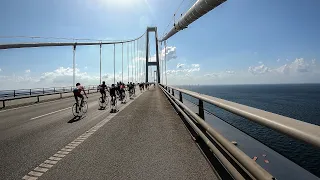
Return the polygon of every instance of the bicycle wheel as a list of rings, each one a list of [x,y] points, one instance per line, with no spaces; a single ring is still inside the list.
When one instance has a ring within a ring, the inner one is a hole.
[[[83,107],[81,109],[84,115],[86,113],[88,109],[88,105],[86,101],[83,101]]]
[[[77,104],[75,103],[72,108],[72,112],[74,116],[78,116],[79,114],[79,110],[78,113],[76,112]]]
[[[100,97],[98,101],[99,102],[99,106],[102,108],[105,108],[107,103],[106,102],[105,100],[104,103],[102,97]]]
[[[105,100],[106,107],[109,103],[109,99],[106,95]]]
[[[117,109],[117,99],[115,98],[114,102],[113,105],[114,103],[114,108]]]

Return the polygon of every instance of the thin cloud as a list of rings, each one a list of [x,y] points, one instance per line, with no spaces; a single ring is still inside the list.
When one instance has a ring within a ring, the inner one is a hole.
[[[176,67],[179,68],[183,68],[183,67],[185,64],[178,63]]]
[[[28,69],[24,71],[27,73],[30,73],[31,71],[32,70]]]

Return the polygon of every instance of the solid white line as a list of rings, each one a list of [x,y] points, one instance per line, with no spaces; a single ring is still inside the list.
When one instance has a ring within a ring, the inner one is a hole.
[[[39,118],[53,114],[59,112],[72,108],[70,107],[62,109],[52,112],[42,115],[29,119],[31,120],[38,119]]]

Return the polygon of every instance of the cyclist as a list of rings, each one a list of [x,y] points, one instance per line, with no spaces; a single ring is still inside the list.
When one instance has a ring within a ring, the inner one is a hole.
[[[102,103],[106,102],[105,101],[106,95],[106,89],[107,87],[104,80],[100,86],[99,84],[100,91],[102,98]]]
[[[132,96],[133,92],[133,85],[131,81],[130,84],[128,86],[130,96]]]
[[[110,92],[111,101],[112,105],[111,103],[112,107],[112,108],[110,112],[111,113],[112,113],[116,111],[116,109],[112,109],[115,107],[115,103],[114,103],[116,99],[116,89],[115,84],[112,84],[112,85],[109,92]]]
[[[120,96],[121,100],[123,100],[125,93],[125,87],[124,83],[121,83],[120,81]]]
[[[132,84],[133,88],[133,94],[135,94],[135,88],[136,84],[134,83]]]
[[[81,98],[80,111],[82,106],[83,108],[83,103],[84,99],[83,94],[82,96],[81,91],[83,91],[86,97],[87,98],[88,98],[86,92],[85,93],[84,89],[83,85],[82,87],[80,83],[76,83],[76,87],[73,90],[74,95],[76,102],[76,113],[80,113],[78,111],[78,105],[79,105],[78,101],[78,97]]]

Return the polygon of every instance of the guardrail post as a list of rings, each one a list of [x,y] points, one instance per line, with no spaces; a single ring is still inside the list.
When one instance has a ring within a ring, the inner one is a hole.
[[[205,117],[204,119],[204,114],[203,101],[199,99],[199,115],[204,121]]]
[[[37,96],[37,102],[39,102],[39,96]]]
[[[3,108],[5,108],[5,100],[3,100]]]
[[[54,94],[55,92],[55,87],[54,89]]]
[[[65,88],[63,86],[63,92],[65,92]]]
[[[15,89],[14,91],[14,98],[16,96]]]
[[[30,88],[30,97],[32,94],[32,90]]]
[[[172,95],[175,96],[174,93],[174,89],[172,89]]]
[[[60,98],[62,98],[62,93],[60,93]]]
[[[88,90],[88,95],[89,93],[89,88]]]
[[[179,90],[179,98],[180,102],[183,102],[182,94]]]
[[[44,87],[43,89],[43,95],[44,93]]]

